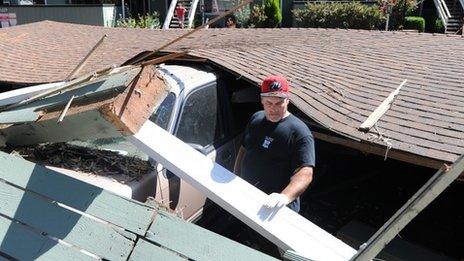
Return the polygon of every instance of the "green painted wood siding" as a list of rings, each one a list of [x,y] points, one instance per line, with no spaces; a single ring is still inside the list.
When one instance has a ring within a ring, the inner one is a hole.
[[[142,260],[140,261],[150,260],[176,261],[188,260],[187,258],[183,257],[177,253],[161,247],[154,244],[143,239],[140,239],[137,244],[129,259],[130,261]]]
[[[7,254],[20,260],[95,260],[89,256],[82,253],[77,250],[54,241],[47,237],[34,232],[25,226],[0,216],[0,252]]]
[[[156,217],[146,236],[148,240],[167,247],[172,250],[195,260],[203,260],[207,261],[214,260],[277,260],[271,257],[233,241],[212,233],[210,231],[186,222],[179,218],[173,216],[169,214],[160,212]]]
[[[79,214],[63,207],[51,201],[30,192],[24,191],[0,181],[0,207],[2,214],[6,216],[54,237],[104,258],[111,260],[126,260],[134,245],[133,241],[120,234],[117,229],[107,224],[102,223],[88,217]],[[13,235],[10,230],[6,235],[6,242]]]

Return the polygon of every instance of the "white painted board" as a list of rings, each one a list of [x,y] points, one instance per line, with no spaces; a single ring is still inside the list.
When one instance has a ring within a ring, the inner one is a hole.
[[[21,101],[32,97],[38,94],[39,93],[64,85],[64,82],[57,82],[53,83],[43,84],[22,88],[2,93],[0,93],[0,106],[3,106],[16,103]]]
[[[298,214],[286,207],[276,211],[262,207],[266,194],[203,155],[191,147],[148,120],[142,127],[137,134],[128,138],[133,144],[181,178],[189,183],[223,208],[284,250],[292,250],[312,260],[349,260],[356,252],[355,250]]]

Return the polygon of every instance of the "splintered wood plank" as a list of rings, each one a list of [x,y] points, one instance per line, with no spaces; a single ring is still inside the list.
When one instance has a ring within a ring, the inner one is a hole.
[[[153,208],[137,201],[125,198],[100,188],[78,180],[36,164],[27,161],[19,157],[0,152],[0,178],[22,188],[39,194],[76,209],[99,218],[135,233],[143,236],[147,230],[153,218],[155,211]]]
[[[400,90],[407,81],[408,80],[404,80],[394,91],[390,93],[388,97],[377,107],[361,125],[359,128],[360,131],[367,132],[370,130],[385,113],[391,106],[394,101]]]
[[[78,251],[78,250],[64,245],[32,231],[25,226],[0,216],[0,252],[4,253],[19,260],[97,260],[90,256]],[[3,260],[1,256],[0,255],[0,260]]]
[[[131,261],[139,261],[156,260],[171,261],[188,260],[182,257],[178,254],[168,250],[160,247],[154,244],[143,239],[139,239],[129,259]]]
[[[349,260],[357,251],[330,234],[288,208],[284,207],[279,210],[262,207],[267,195],[231,172],[207,158],[196,150],[149,121],[148,120],[137,134],[127,138],[136,146],[158,162],[203,193],[213,201],[284,250],[293,250],[305,257],[315,260]],[[161,229],[157,234],[152,232],[164,221],[161,214],[160,219],[156,218],[150,230],[153,235],[149,240],[164,240],[168,243],[175,245],[184,242],[184,247],[188,250],[192,242],[200,243],[207,240],[205,236],[183,242],[179,236],[155,239],[164,233]],[[176,230],[177,224],[164,227],[175,235],[181,232]],[[228,252],[223,249],[224,253]]]
[[[121,234],[115,228],[62,207],[57,204],[42,198],[30,192],[26,192],[10,185],[4,182],[0,182],[0,209],[2,214],[10,218],[21,222],[40,231],[104,258],[111,260],[126,260],[133,248],[134,242]]]
[[[260,252],[209,231],[205,229],[186,222],[179,218],[160,211],[155,220],[147,233],[147,239],[169,249],[182,254],[190,259],[197,260],[277,260],[272,257],[266,255]]]
[[[129,135],[135,134],[152,113],[157,100],[164,97],[168,87],[153,65],[149,66],[145,66],[130,86],[111,103],[103,106],[100,110],[104,118],[108,121],[114,124],[115,127],[124,134]]]

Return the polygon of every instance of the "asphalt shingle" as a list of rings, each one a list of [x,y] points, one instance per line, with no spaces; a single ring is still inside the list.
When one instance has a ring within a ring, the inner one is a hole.
[[[330,130],[361,141],[385,145],[385,143],[357,130],[359,126],[374,110],[404,79],[409,79],[394,104],[380,120],[378,126],[385,136],[391,139],[392,149],[410,153],[437,160],[451,162],[464,152],[464,37],[413,33],[352,30],[287,28],[283,29],[209,29],[198,32],[167,48],[167,51],[189,50],[190,55],[204,58],[245,78],[257,85],[267,74],[282,74],[288,78],[292,87],[292,102],[307,115]],[[92,55],[81,74],[104,68],[112,64],[120,65],[141,52],[155,49],[186,32],[181,30],[159,30],[108,28],[46,21],[38,23],[0,29],[0,82],[33,83],[62,81],[105,33],[108,37],[100,48]]]

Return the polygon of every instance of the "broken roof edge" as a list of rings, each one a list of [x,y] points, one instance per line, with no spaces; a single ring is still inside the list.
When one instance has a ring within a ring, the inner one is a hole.
[[[374,143],[369,143],[365,141],[357,141],[336,135],[332,135],[315,131],[312,132],[315,138],[321,140],[334,144],[336,144],[351,148],[365,153],[372,154],[383,157],[387,154],[387,159],[388,158],[400,161],[434,169],[439,169],[445,164],[451,162],[447,162],[432,158],[427,157],[409,152],[396,149],[388,149],[384,146]]]
[[[149,56],[145,59],[138,61],[141,57],[147,56],[146,55],[153,52],[149,50],[144,51],[140,52],[122,63],[121,62],[121,67],[140,63],[144,66],[146,62],[154,61],[155,66],[156,65],[167,61],[181,59],[206,61],[208,59],[195,55],[189,54],[189,50],[179,51],[160,51],[153,55]]]

